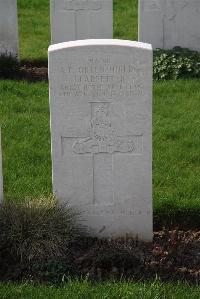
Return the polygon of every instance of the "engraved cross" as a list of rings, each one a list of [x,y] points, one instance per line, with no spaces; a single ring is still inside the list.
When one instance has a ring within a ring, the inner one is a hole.
[[[93,174],[93,204],[114,204],[114,184],[113,180],[114,162],[114,154],[117,153],[141,153],[142,147],[142,135],[134,135],[118,136],[112,123],[109,113],[109,107],[110,103],[106,102],[91,102],[91,128],[90,135],[86,137],[62,137],[62,142],[67,139],[72,138],[76,140],[73,145],[72,148],[73,153],[81,155],[87,154],[91,154],[92,160]]]
[[[100,10],[102,5],[100,0],[72,0],[71,1],[67,1],[64,5],[63,3],[62,9],[65,10],[74,12],[74,21],[75,35],[75,39],[78,39],[78,21],[81,11],[85,11],[88,13],[90,13],[92,11]],[[88,20],[88,16],[86,14],[85,18],[86,22]]]

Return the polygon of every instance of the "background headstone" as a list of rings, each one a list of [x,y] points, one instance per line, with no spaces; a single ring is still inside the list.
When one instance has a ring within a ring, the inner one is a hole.
[[[112,0],[51,0],[51,30],[52,44],[76,40],[96,38],[112,38],[113,34],[113,5]]]
[[[3,54],[10,54],[13,56],[17,56],[19,59],[18,42],[18,27],[17,6],[17,0],[0,0],[0,56],[3,52]]]
[[[3,200],[3,181],[2,166],[2,156],[1,141],[1,128],[0,130],[0,204]]]
[[[176,46],[179,46],[183,48],[188,48],[194,50],[200,51],[200,0],[140,0],[139,9],[139,41],[151,43],[154,48],[171,49]]]
[[[136,42],[116,40],[89,40],[72,42],[50,46],[49,51],[50,108],[51,115],[52,158],[53,168],[53,189],[56,196],[61,202],[69,202],[82,211],[88,225],[98,237],[138,236],[140,239],[151,240],[152,236],[152,113],[152,50],[150,45]]]

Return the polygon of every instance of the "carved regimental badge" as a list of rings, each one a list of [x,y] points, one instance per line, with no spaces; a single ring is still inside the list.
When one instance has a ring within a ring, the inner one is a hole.
[[[127,137],[119,137],[116,132],[114,127],[113,127],[111,119],[109,115],[109,103],[99,103],[95,108],[94,115],[91,120],[91,128],[90,137],[82,139],[76,142],[73,146],[73,151],[78,154],[91,153],[95,154],[100,153],[110,153],[119,152],[126,153],[134,151],[134,144],[133,140],[132,140]]]

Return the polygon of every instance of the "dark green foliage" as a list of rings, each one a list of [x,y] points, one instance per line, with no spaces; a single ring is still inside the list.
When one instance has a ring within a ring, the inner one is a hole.
[[[73,271],[71,266],[72,262],[69,257],[67,260],[61,259],[52,259],[48,260],[34,261],[30,263],[28,271],[29,277],[31,276],[35,281],[40,282],[50,282],[55,284],[60,283],[63,281],[65,276],[72,271]]]
[[[188,50],[190,49],[184,49],[176,46],[173,50],[164,50],[158,49],[154,51],[154,80],[163,80],[172,79],[174,80],[179,79],[196,78],[200,78],[200,53],[193,51]]]
[[[66,255],[70,245],[81,233],[81,229],[77,227],[76,221],[78,216],[72,209],[66,206],[58,205],[53,198],[46,199],[26,201],[18,203],[11,202],[7,202],[1,205],[0,210],[0,250],[1,254],[0,259],[0,263],[3,264],[8,260],[14,261],[17,263],[27,263],[38,260],[48,260],[54,258],[61,258]],[[2,258],[6,256],[6,260]]]
[[[17,58],[18,57],[13,57],[12,55],[6,54],[1,54],[0,57],[0,78],[2,77],[6,78],[13,77],[15,73],[19,70],[19,64]]]

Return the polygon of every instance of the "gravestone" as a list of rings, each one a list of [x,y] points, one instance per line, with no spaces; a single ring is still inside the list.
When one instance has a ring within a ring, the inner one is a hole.
[[[51,125],[53,177],[53,191],[60,202],[68,202],[80,210],[87,224],[97,237],[112,237],[131,236],[150,241],[152,237],[152,126],[152,50],[150,45],[131,41],[113,40],[88,40],[70,42],[49,46],[49,70]]]
[[[113,30],[112,4],[112,0],[51,0],[51,30],[52,44],[64,42],[69,41],[85,39],[94,38],[112,38]]]
[[[17,0],[0,0],[0,55],[3,54],[15,56],[19,57],[18,54],[18,30],[17,9]]]
[[[1,128],[0,130],[0,204],[3,200],[3,181],[2,166],[2,157],[1,142]]]
[[[176,46],[179,46],[183,48],[188,48],[194,50],[200,51],[200,0],[140,0],[139,9],[139,40],[142,42],[147,42],[152,44],[153,48],[171,49]]]

